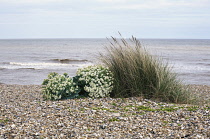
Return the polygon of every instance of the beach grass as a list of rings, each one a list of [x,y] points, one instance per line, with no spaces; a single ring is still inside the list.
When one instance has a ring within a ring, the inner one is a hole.
[[[165,102],[180,103],[192,103],[193,99],[195,102],[195,99],[191,94],[184,86],[181,81],[177,79],[177,74],[172,72],[171,67],[159,57],[155,57],[150,54],[141,44],[139,40],[134,37],[128,40],[123,38],[119,39],[112,37],[110,41],[110,45],[106,47],[106,53],[100,53],[100,59],[103,64],[108,67],[113,72],[114,76],[114,89],[111,93],[111,97],[142,97],[146,98],[153,99]]]

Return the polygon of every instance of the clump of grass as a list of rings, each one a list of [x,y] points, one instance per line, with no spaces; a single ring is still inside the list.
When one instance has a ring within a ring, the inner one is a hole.
[[[7,119],[0,119],[0,123],[1,123],[5,124],[9,122],[10,120],[6,118]]]
[[[114,117],[114,118],[109,119],[109,122],[120,121],[120,120]]]
[[[101,60],[103,64],[109,68],[112,72],[114,76],[114,88],[110,95],[112,97],[138,97],[140,96],[146,98],[154,99],[166,102],[179,103],[189,103],[190,99],[190,93],[184,87],[181,81],[177,79],[177,74],[171,72],[171,69],[168,64],[163,62],[161,58],[154,57],[144,48],[138,40],[134,37],[128,40],[123,39],[117,39],[113,37],[110,41],[110,45],[106,47],[106,53],[100,54]]]
[[[196,111],[200,108],[197,106],[190,106],[192,107],[187,107],[187,110],[190,111]]]
[[[157,111],[154,109],[152,109],[148,107],[142,106],[137,106],[137,108],[136,106],[137,110],[150,111]]]

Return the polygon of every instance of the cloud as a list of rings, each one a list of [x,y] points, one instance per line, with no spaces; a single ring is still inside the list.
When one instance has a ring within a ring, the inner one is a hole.
[[[83,11],[87,10],[89,11],[93,10],[94,12],[98,12],[112,10],[116,10],[120,11],[127,10],[136,10],[134,11],[151,10],[177,9],[184,8],[198,8],[204,7],[202,8],[210,7],[210,1],[208,0],[195,0],[191,1],[187,0],[147,0],[148,1],[142,0],[87,0],[76,0],[78,1],[72,0],[0,0],[0,7],[5,4],[10,6],[12,5],[25,6],[27,9],[26,5],[30,7],[29,8],[33,9],[34,7],[38,5],[45,6],[40,8],[47,10],[64,11],[72,8],[76,11]]]
[[[4,3],[17,4],[24,4],[22,3],[27,4],[43,4],[53,2],[61,2],[66,0],[0,0],[0,3]]]
[[[62,26],[71,30],[77,29],[81,31],[81,27],[85,30],[102,30],[106,30],[103,32],[110,32],[114,30],[118,31],[129,30],[132,32],[136,30],[143,30],[153,28],[161,30],[166,30],[162,28],[182,28],[191,26],[191,28],[199,27],[204,27],[205,25],[210,23],[210,0],[163,0],[94,0],[0,0],[0,26],[8,26],[8,28],[13,25],[15,26],[16,24],[24,30],[24,25],[28,26],[32,28],[37,27],[44,29],[49,26],[53,29]]]
[[[206,7],[210,7],[210,1],[206,0],[196,0],[192,1],[186,0],[178,0],[174,1],[170,0],[155,0],[141,1],[143,0],[135,1],[130,1],[124,0],[124,2],[119,2],[117,5],[113,3],[119,1],[117,0],[108,0],[110,4],[112,3],[113,5],[105,5],[104,8],[111,9],[115,9],[124,10],[122,9],[131,10],[140,10],[149,9],[147,10],[156,9],[163,9],[168,8],[166,9],[173,8],[191,8]],[[97,0],[100,1],[105,2],[105,0]],[[111,7],[108,7],[109,6]]]
[[[142,0],[82,0],[76,0],[78,1],[70,0],[11,0],[0,0],[0,16],[2,17],[7,14],[15,16],[20,15],[33,18],[35,19],[39,17],[47,17],[51,18],[60,19],[69,17],[80,18],[90,17],[93,18],[104,17],[108,16],[111,18],[118,18],[116,19],[124,18],[147,19],[151,20],[152,19],[165,19],[192,17],[197,17],[201,16],[209,17],[209,12],[208,7],[210,4],[210,0],[196,0],[192,1],[184,0],[146,0],[148,1]],[[4,21],[1,18],[0,21]]]

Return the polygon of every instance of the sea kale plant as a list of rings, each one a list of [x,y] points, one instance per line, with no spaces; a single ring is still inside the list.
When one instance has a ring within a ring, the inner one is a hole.
[[[77,78],[79,86],[81,87],[83,91],[82,93],[88,94],[89,97],[97,98],[102,97],[109,97],[111,92],[113,88],[113,76],[110,70],[106,67],[98,65],[94,65],[96,66],[89,66],[85,68],[82,68],[78,69],[77,74]]]
[[[111,92],[113,88],[113,76],[110,70],[107,68],[100,65],[97,65],[93,66],[89,66],[85,68],[82,68],[78,69],[76,76],[72,78],[67,75],[67,73],[62,74],[64,75],[58,75],[60,74],[54,72],[49,74],[47,79],[44,80],[42,84],[43,85],[43,96],[45,99],[56,100],[71,98],[84,97],[91,97],[96,98],[105,97],[109,97]]]
[[[46,99],[54,100],[58,100],[68,98],[76,98],[79,94],[80,90],[76,83],[74,83],[72,78],[67,75],[69,74],[65,73],[63,75],[59,75],[58,73],[53,72],[48,75],[48,79],[45,79],[42,84],[43,86],[44,84],[43,91],[43,97]]]

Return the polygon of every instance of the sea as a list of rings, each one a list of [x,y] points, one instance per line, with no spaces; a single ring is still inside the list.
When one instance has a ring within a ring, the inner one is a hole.
[[[98,63],[99,53],[105,53],[105,47],[110,45],[110,40],[106,39],[0,39],[0,83],[9,84],[29,85],[30,84],[40,85],[50,72],[56,72],[60,74],[67,73],[72,77],[75,76],[77,69]],[[172,73],[173,72],[177,73],[179,79],[183,81],[184,84],[189,84],[210,85],[210,39],[138,39],[141,43],[144,48],[150,53],[156,57],[159,57],[166,61],[172,69]]]

